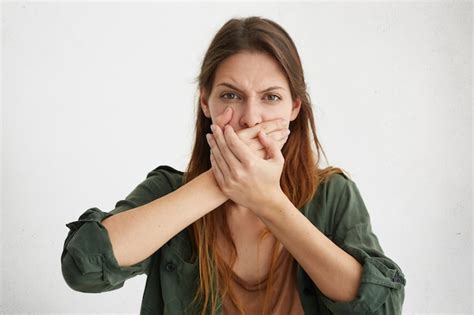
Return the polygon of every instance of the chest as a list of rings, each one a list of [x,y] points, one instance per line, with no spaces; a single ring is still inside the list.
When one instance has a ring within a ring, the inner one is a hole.
[[[275,237],[269,232],[262,240],[260,234],[266,226],[259,219],[246,217],[229,221],[229,226],[233,240],[237,249],[237,258],[232,268],[234,273],[246,282],[253,283],[259,282],[267,276],[270,270],[273,248],[277,242]],[[218,234],[218,245],[224,256],[226,263],[230,265],[230,249],[228,243],[223,241],[223,236],[221,230]],[[283,246],[278,242],[277,254],[282,250]]]

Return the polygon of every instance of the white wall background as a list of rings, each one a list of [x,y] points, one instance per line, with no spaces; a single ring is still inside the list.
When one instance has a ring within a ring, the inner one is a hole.
[[[299,50],[314,106],[319,135],[331,164],[347,169],[356,181],[371,215],[373,227],[386,254],[399,264],[407,277],[404,313],[472,313],[472,248],[472,6],[470,2],[445,1],[441,2],[298,3],[180,4],[152,3],[2,3],[2,67],[1,270],[1,313],[90,313],[119,312],[138,313],[147,276],[141,275],[127,281],[122,289],[102,294],[86,294],[71,290],[61,276],[60,255],[68,229],[65,224],[76,219],[85,209],[96,206],[108,212],[158,165],[167,164],[183,170],[189,158],[196,101],[194,80],[205,51],[216,31],[230,18],[257,15],[273,19],[284,27],[293,38]]]

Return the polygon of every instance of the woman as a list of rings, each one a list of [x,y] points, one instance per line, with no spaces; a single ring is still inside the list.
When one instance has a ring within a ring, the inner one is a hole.
[[[76,220],[67,224],[70,229],[61,258],[64,278],[70,287],[80,292],[102,292],[121,288],[126,280],[136,275],[146,273],[147,279],[140,314],[401,314],[406,278],[397,264],[385,255],[371,227],[370,218],[356,184],[338,167],[319,168],[320,152],[324,153],[316,135],[310,99],[307,93],[302,66],[295,45],[285,30],[273,21],[258,17],[229,20],[216,34],[204,58],[198,80],[200,94],[196,126],[196,138],[191,158],[185,173],[166,165],[157,166],[124,200],[118,201],[113,211],[105,212],[91,207]],[[316,155],[311,146],[312,141],[315,145]]]

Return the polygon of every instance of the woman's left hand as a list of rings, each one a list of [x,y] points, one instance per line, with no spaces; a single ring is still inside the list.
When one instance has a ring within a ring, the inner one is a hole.
[[[209,144],[211,148],[211,160],[212,170],[215,176],[216,181],[225,195],[230,199],[236,203],[251,210],[256,211],[272,202],[283,195],[280,184],[280,180],[285,160],[276,142],[262,131],[259,132],[258,138],[267,151],[267,159],[263,159],[255,155],[251,150],[238,136],[230,125],[225,125],[223,131],[218,125],[214,125],[213,133],[207,135]]]

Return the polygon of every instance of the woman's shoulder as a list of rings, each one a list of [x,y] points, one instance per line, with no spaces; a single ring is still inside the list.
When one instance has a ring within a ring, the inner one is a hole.
[[[325,200],[329,201],[335,197],[340,196],[347,186],[351,185],[355,185],[355,183],[350,176],[348,172],[342,169],[330,167],[321,172],[321,180],[318,189],[319,192],[317,197],[321,197],[318,195],[324,194]]]
[[[326,172],[322,177],[318,187],[313,197],[302,210],[304,215],[316,226],[329,237],[333,235],[334,226],[344,214],[349,214],[354,211],[354,207],[360,205],[361,198],[356,185],[349,174],[345,171],[339,171],[331,170],[331,172]]]
[[[147,179],[150,178],[160,180],[164,180],[170,185],[172,190],[175,190],[181,186],[183,182],[183,178],[184,172],[177,169],[171,166],[162,164],[158,166],[149,172],[146,177]]]

